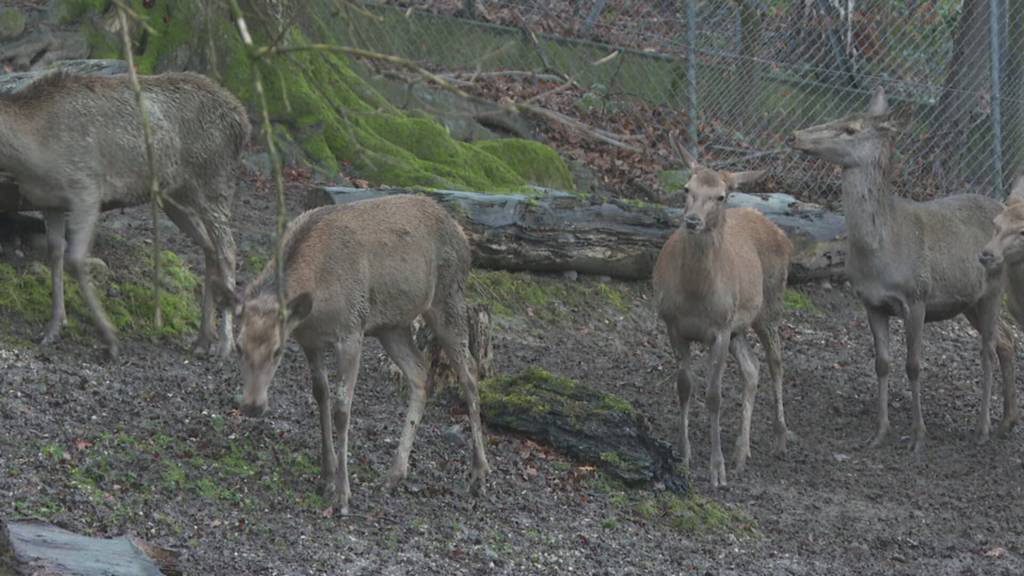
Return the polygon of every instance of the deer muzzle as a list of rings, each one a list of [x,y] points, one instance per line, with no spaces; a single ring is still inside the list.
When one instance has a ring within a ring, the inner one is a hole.
[[[997,257],[995,253],[988,249],[984,249],[979,255],[978,260],[985,268],[992,268],[1001,264],[1001,259]]]
[[[690,214],[685,216],[683,220],[685,226],[687,230],[692,231],[698,231],[702,229],[704,224],[703,220],[698,216]]]

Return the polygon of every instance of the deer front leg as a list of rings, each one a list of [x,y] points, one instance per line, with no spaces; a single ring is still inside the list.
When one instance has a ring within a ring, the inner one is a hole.
[[[877,431],[869,446],[875,448],[880,446],[886,441],[890,428],[888,416],[888,382],[891,360],[889,341],[889,315],[869,307],[867,310],[869,323],[873,338],[875,357],[875,367],[877,380],[878,420]]]
[[[920,376],[920,362],[922,351],[924,323],[925,319],[925,306],[923,302],[915,302],[909,305],[905,322],[907,349],[906,371],[912,392],[912,449],[916,452],[924,448],[926,433],[921,403]],[[991,384],[991,363],[988,365],[988,391]],[[995,355],[993,347],[992,352],[992,361]],[[986,408],[985,415],[989,414]],[[988,432],[986,427],[986,437]]]
[[[335,399],[334,414],[334,424],[339,436],[340,446],[340,456],[337,462],[337,467],[334,473],[335,483],[338,488],[335,500],[340,506],[341,514],[348,514],[351,494],[347,463],[348,455],[348,435],[351,417],[351,410],[355,385],[358,375],[362,344],[362,337],[353,337],[338,344],[337,353],[341,378],[338,387],[338,394]]]
[[[721,383],[729,346],[730,336],[728,332],[718,334],[714,337],[710,352],[706,397],[706,405],[709,417],[711,441],[710,478],[713,487],[726,487],[726,476],[724,460],[721,447],[720,429]]]
[[[735,469],[737,474],[742,473],[750,453],[750,432],[752,415],[759,377],[759,369],[758,362],[743,334],[738,334],[732,337],[729,349],[739,365],[744,383],[742,402],[742,411],[741,430],[737,438],[735,450]]]
[[[313,394],[318,406],[321,432],[321,493],[326,501],[331,502],[337,493],[337,486],[335,472],[337,468],[337,457],[334,446],[333,438],[334,430],[332,422],[332,401],[322,349],[306,349],[305,351],[311,374]]]
[[[1000,320],[996,351],[1002,374],[1004,408],[1003,417],[997,433],[1002,436],[1008,435],[1013,429],[1019,419],[1019,411],[1017,403],[1015,374],[1016,370],[1016,350],[1014,337],[1008,325]]]
[[[54,210],[45,212],[45,218],[47,241],[48,259],[52,280],[52,307],[51,318],[41,343],[46,347],[59,339],[61,330],[66,323],[66,314],[64,296],[63,269],[64,255],[66,246],[65,235],[65,215],[63,211]]]
[[[689,469],[691,454],[691,449],[688,434],[689,411],[694,379],[690,365],[691,359],[691,342],[678,336],[673,329],[669,328],[670,339],[678,362],[676,377],[676,389],[680,412],[680,427],[676,442],[676,448],[681,453],[684,469]]]

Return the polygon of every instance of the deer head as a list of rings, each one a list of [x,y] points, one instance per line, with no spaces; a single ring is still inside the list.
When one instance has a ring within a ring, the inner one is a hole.
[[[670,141],[677,155],[682,158],[692,173],[684,188],[686,195],[686,203],[684,212],[683,223],[686,230],[695,233],[713,231],[722,223],[726,201],[730,193],[742,185],[759,180],[765,175],[765,171],[750,171],[740,172],[718,171],[703,166],[684,148],[678,146],[670,134]]]
[[[246,416],[260,416],[265,412],[268,404],[268,391],[274,375],[284,353],[287,339],[292,330],[312,312],[313,302],[311,294],[303,293],[291,299],[286,305],[286,313],[282,319],[275,294],[260,294],[243,302],[233,298],[234,294],[229,292],[221,296],[233,304],[239,319],[240,330],[237,339],[243,383],[243,393],[240,409]]]
[[[842,119],[795,131],[788,141],[791,147],[845,168],[851,168],[875,163],[883,151],[883,145],[891,140],[891,136],[896,132],[896,127],[889,119],[889,107],[884,89],[880,85],[874,93],[866,113],[852,115]]]
[[[990,271],[1000,270],[1004,262],[1012,265],[1024,262],[1024,174],[1017,177],[1004,209],[994,220],[995,230],[993,237],[985,247],[979,256],[979,261]]]

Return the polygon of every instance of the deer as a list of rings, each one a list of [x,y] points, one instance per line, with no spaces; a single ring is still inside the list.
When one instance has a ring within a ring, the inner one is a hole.
[[[985,246],[979,256],[979,260],[990,274],[996,274],[1002,270],[1007,276],[1006,305],[1017,326],[1024,327],[1024,293],[1016,289],[1024,285],[1024,251],[1024,173],[1015,179],[1004,208],[993,221],[995,230],[991,239]]]
[[[281,280],[276,279],[277,256],[246,288],[242,298],[235,298],[224,286],[226,300],[235,302],[240,327],[238,341],[243,389],[240,412],[254,418],[266,413],[269,387],[291,336],[305,353],[320,418],[323,495],[344,514],[348,514],[351,495],[347,465],[351,409],[365,336],[375,336],[410,384],[407,407],[399,444],[384,487],[391,492],[405,479],[415,433],[422,419],[427,395],[428,366],[411,333],[414,320],[420,315],[434,333],[460,380],[469,414],[472,437],[470,493],[482,494],[489,469],[483,443],[475,362],[469,352],[465,288],[471,263],[469,244],[456,221],[434,201],[423,196],[395,195],[337,206],[331,205],[304,212],[289,224],[282,239]],[[329,347],[337,353],[339,377],[336,396],[332,398],[324,356]],[[340,455],[334,449],[334,430],[339,435]],[[278,290],[283,290],[284,310],[279,302]]]
[[[676,376],[676,387],[681,413],[681,428],[676,442],[686,468],[690,465],[689,407],[694,385],[691,363],[691,344],[702,343],[709,347],[706,399],[711,439],[710,480],[713,487],[726,487],[727,481],[720,436],[721,384],[728,353],[737,361],[744,384],[742,399],[742,421],[734,452],[736,474],[741,474],[750,455],[750,427],[759,375],[759,363],[745,335],[752,328],[764,348],[775,395],[774,452],[784,454],[789,435],[784,414],[782,358],[778,324],[784,312],[784,297],[792,244],[784,232],[756,209],[725,207],[731,191],[765,176],[763,171],[734,172],[713,170],[701,165],[688,151],[672,144],[692,172],[686,186],[686,204],[681,227],[673,232],[658,255],[653,273],[656,310],[667,328],[670,343],[679,364]]]
[[[993,235],[993,220],[1003,208],[999,201],[977,194],[959,194],[922,202],[897,197],[891,188],[893,143],[897,131],[883,87],[876,88],[866,111],[794,132],[788,140],[792,148],[841,167],[843,209],[847,228],[846,274],[866,311],[874,345],[878,409],[877,429],[868,446],[877,448],[885,443],[890,432],[888,393],[890,370],[890,318],[896,316],[904,319],[907,353],[905,368],[912,394],[912,433],[910,448],[917,453],[924,447],[927,434],[922,412],[920,379],[924,323],[945,321],[963,314],[981,338],[981,405],[976,424],[976,442],[983,443],[990,437],[990,401],[994,364],[998,360],[1003,379],[1004,413],[998,432],[1008,433],[1018,420],[1015,386],[1015,343],[1012,335],[999,319],[1006,274],[986,270],[979,261],[979,254]]]
[[[119,339],[94,290],[86,261],[100,214],[102,210],[140,205],[150,201],[150,175],[140,114],[128,75],[92,76],[58,72],[45,75],[12,93],[0,94],[0,169],[13,174],[26,207],[42,211],[46,223],[48,265],[51,270],[53,292],[51,318],[41,342],[44,347],[56,342],[66,321],[63,275],[64,261],[79,284],[82,295],[110,358],[118,358]],[[235,245],[229,223],[235,188],[235,172],[250,131],[246,110],[237,98],[208,78],[194,73],[168,73],[139,78],[154,133],[154,157],[165,214],[202,249],[205,259],[201,323],[193,351],[228,356],[232,350],[232,309],[221,304],[222,320],[218,337],[214,282],[234,287]]]

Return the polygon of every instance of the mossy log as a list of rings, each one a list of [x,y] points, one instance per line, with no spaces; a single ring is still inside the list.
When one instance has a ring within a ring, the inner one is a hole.
[[[646,418],[627,401],[612,394],[596,391],[570,379],[554,375],[542,369],[532,368],[516,376],[501,376],[488,379],[481,383],[481,412],[485,422],[490,426],[506,430],[551,446],[575,460],[596,466],[606,473],[630,486],[644,486],[659,482],[672,491],[687,492],[687,480],[675,473],[675,461],[671,445],[652,436]]]
[[[549,191],[536,196],[488,194],[437,190],[427,191],[396,188],[379,190],[339,187],[310,189],[306,207],[344,203],[396,193],[424,193],[435,198],[460,220],[472,246],[475,266],[483,268],[545,272],[571,271],[629,279],[648,279],[661,246],[681,222],[682,210],[658,205],[618,201],[595,203],[584,197]],[[845,226],[842,216],[816,205],[803,203],[783,194],[756,195],[735,193],[730,196],[730,206],[751,206],[761,211],[787,233],[795,247],[790,270],[790,282],[798,282],[841,275],[845,262]]]
[[[122,537],[111,539],[88,537],[76,534],[41,521],[5,521],[0,537],[0,573],[7,574],[60,576],[65,575],[88,576],[161,576],[181,573],[177,565],[177,554],[172,551],[152,546],[134,538]]]

